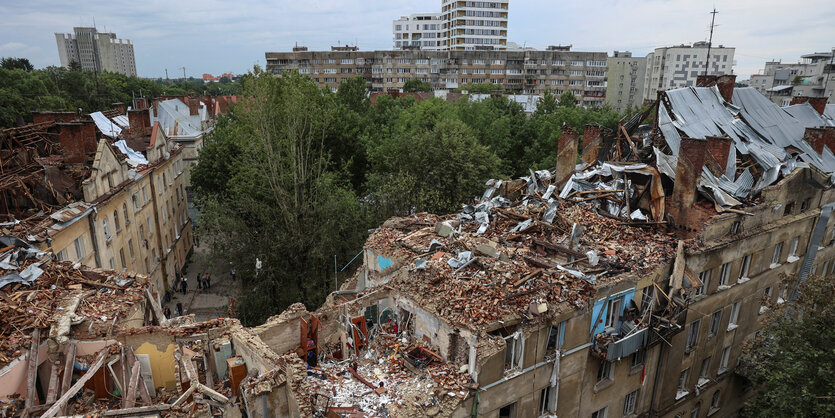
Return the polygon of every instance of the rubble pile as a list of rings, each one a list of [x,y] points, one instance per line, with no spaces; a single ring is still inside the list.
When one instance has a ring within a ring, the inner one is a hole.
[[[584,308],[595,294],[596,286],[610,282],[622,274],[638,276],[646,274],[674,258],[676,239],[660,231],[643,229],[596,213],[592,204],[560,201],[553,195],[554,187],[549,185],[551,176],[536,172],[537,184],[513,202],[502,196],[486,199],[474,206],[467,205],[456,215],[441,216],[421,214],[389,220],[369,238],[369,247],[380,254],[409,262],[409,275],[393,279],[390,285],[416,299],[422,306],[433,309],[440,315],[454,323],[485,326],[511,315],[536,315],[552,310]]]

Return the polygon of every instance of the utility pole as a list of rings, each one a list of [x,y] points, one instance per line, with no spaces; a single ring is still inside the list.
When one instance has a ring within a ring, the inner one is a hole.
[[[707,57],[705,65],[705,71],[704,75],[708,75],[708,71],[710,63],[709,58],[710,60],[710,52],[712,45],[712,39],[714,28],[715,19],[715,15],[718,13],[715,8],[711,11],[712,17],[710,28],[710,35],[708,45]]]
[[[169,81],[169,78],[167,68],[165,70],[166,77],[166,81]]]
[[[186,69],[187,68],[183,67],[178,68],[183,70],[183,77],[184,81],[187,79],[186,74]]]

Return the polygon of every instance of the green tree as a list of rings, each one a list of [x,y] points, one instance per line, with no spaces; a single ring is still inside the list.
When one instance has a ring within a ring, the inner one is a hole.
[[[832,325],[835,320],[835,282],[830,278],[812,275],[799,288],[798,297],[793,301],[777,306],[772,305],[765,317],[767,325],[752,342],[740,367],[754,385],[756,393],[743,411],[746,417],[835,417],[835,331]],[[788,280],[787,284],[791,286],[796,280]]]
[[[556,113],[558,106],[560,106],[560,103],[550,89],[546,89],[543,95],[538,102],[536,111],[534,113],[537,115],[552,114]]]
[[[243,322],[250,325],[259,323],[298,300],[312,307],[319,305],[334,287],[332,268],[334,255],[345,261],[362,247],[366,226],[357,197],[342,179],[344,174],[331,170],[325,139],[334,120],[333,95],[320,89],[308,78],[290,72],[279,78],[257,70],[243,85],[244,105],[233,107],[231,113],[205,143],[192,179],[200,194],[201,223],[214,259],[232,263],[242,282],[242,295],[237,313]]]
[[[422,81],[418,79],[413,78],[406,81],[403,86],[403,91],[408,93],[423,92],[431,92],[432,90],[430,83]]]
[[[81,64],[77,61],[73,60],[69,63],[68,68],[71,71],[82,71],[82,69]]]
[[[34,68],[33,66],[27,58],[19,58],[5,57],[0,60],[0,68],[9,69],[19,69],[27,72],[31,72]]]
[[[567,89],[560,97],[559,102],[559,106],[566,107],[572,107],[576,106],[578,101],[572,92]]]

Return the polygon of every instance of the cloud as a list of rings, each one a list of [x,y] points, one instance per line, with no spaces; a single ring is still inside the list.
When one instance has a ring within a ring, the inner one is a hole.
[[[188,74],[198,76],[203,73],[245,72],[256,63],[263,65],[265,51],[287,51],[298,42],[314,50],[325,50],[338,43],[358,44],[364,50],[392,48],[391,20],[410,13],[440,11],[439,0],[353,0],[247,0],[232,2],[221,0],[146,0],[141,2],[117,0],[86,0],[82,2],[4,0],[0,5],[0,39],[7,43],[0,45],[0,52],[28,57],[38,67],[59,64],[54,32],[71,32],[73,26],[96,25],[134,42],[139,75],[157,77],[180,72],[179,67],[186,67]],[[510,0],[509,40],[540,48],[553,44],[572,44],[574,50],[597,51],[630,50],[637,55],[643,55],[660,46],[707,40],[712,4],[699,0],[606,0],[567,2],[548,0]],[[835,36],[835,3],[830,0],[805,0],[802,7],[787,7],[776,0],[718,1],[714,43],[736,47],[736,71],[743,79],[761,67],[768,58],[794,62],[803,54],[813,51],[828,51]]]

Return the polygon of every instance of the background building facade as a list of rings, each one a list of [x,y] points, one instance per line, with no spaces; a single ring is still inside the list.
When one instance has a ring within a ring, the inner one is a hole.
[[[424,13],[420,14],[413,14],[409,16],[404,16],[397,20],[393,21],[394,49],[409,49],[442,50],[444,41],[442,28],[443,24],[440,13]]]
[[[697,76],[704,75],[707,69],[707,75],[721,75],[733,73],[735,48],[718,45],[710,48],[710,65],[706,68],[708,49],[708,43],[703,41],[687,45],[657,48],[646,57],[647,65],[644,99],[655,100],[658,92],[671,89],[692,86],[696,85]]]
[[[132,41],[125,39],[118,39],[114,33],[98,32],[95,27],[75,27],[73,33],[55,33],[61,66],[68,67],[74,61],[79,63],[83,71],[107,71],[119,73],[130,76],[136,76],[136,67]]]
[[[833,91],[835,87],[835,77],[833,73],[833,52],[817,52],[801,56],[801,60],[796,63],[782,63],[778,61],[767,61],[763,70],[759,74],[751,75],[750,86],[756,89],[775,103],[782,106],[789,106],[793,97],[826,97],[831,103],[835,98]]]
[[[643,103],[644,85],[646,77],[646,67],[647,61],[646,57],[633,57],[630,51],[614,51],[613,56],[607,59],[607,78],[606,101],[609,105],[621,112],[627,110],[630,106],[634,108],[640,107]]]
[[[442,0],[442,17],[444,21],[444,26],[446,42],[446,49],[453,50],[504,50],[507,46],[507,30],[509,1],[468,1]]]
[[[557,95],[570,90],[583,106],[601,105],[606,97],[607,54],[603,52],[574,52],[562,47],[541,51],[425,51],[421,50],[399,51],[324,51],[266,52],[267,70],[279,76],[284,72],[292,70],[307,75],[321,87],[327,87],[335,90],[343,80],[362,75],[372,92],[399,91],[407,80],[416,79],[430,83],[434,90],[452,90],[468,84],[493,83],[499,91],[540,95],[548,88]]]

